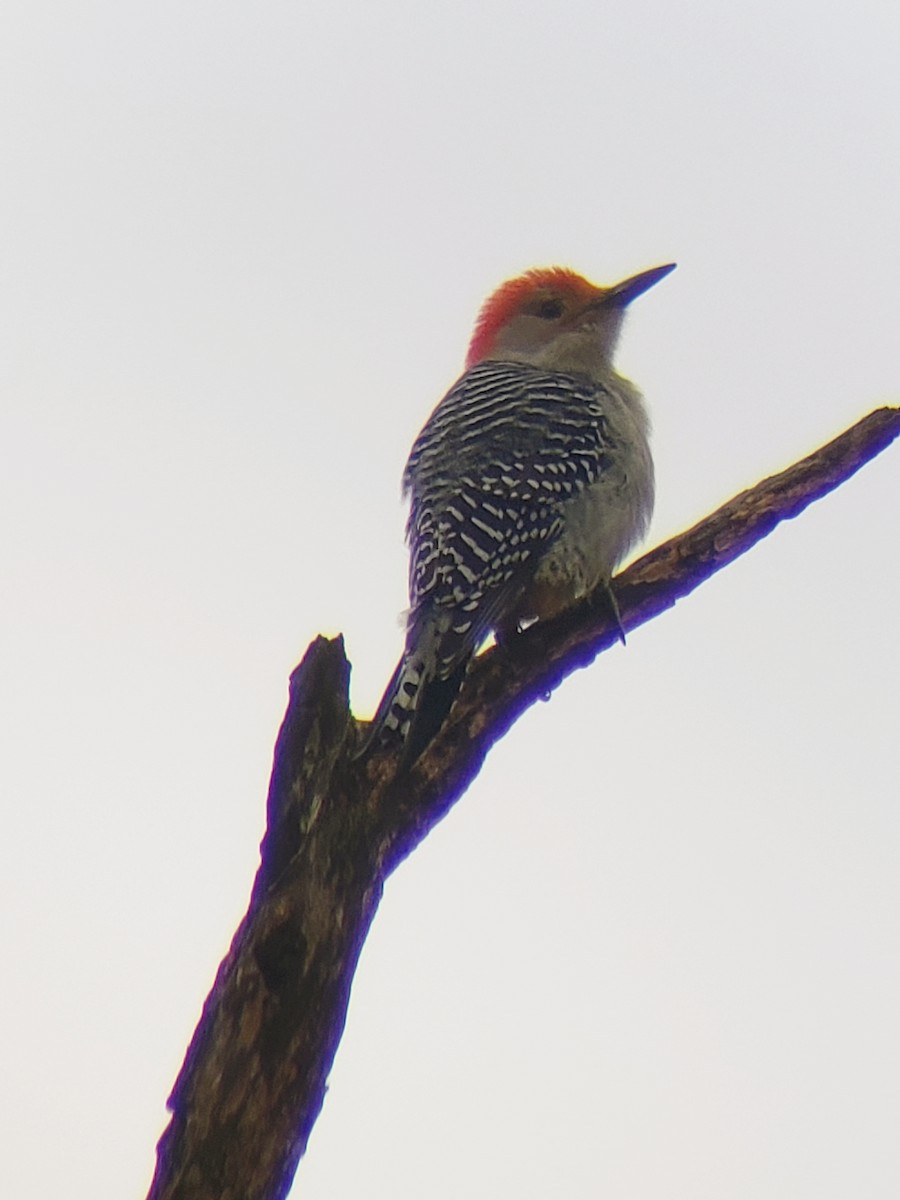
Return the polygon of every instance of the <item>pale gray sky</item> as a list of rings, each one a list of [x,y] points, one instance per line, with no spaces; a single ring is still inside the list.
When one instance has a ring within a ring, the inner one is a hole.
[[[292,668],[316,633],[345,632],[358,712],[372,710],[400,651],[406,567],[398,480],[412,438],[461,366],[471,322],[486,292],[521,268],[564,262],[600,282],[674,258],[680,270],[636,304],[618,361],[644,387],[654,418],[659,497],[651,545],[900,394],[900,14],[895,3],[510,3],[80,3],[8,0],[0,21],[0,667],[0,950],[3,960],[0,1194],[24,1200],[142,1197],[149,1182],[167,1094],[254,877],[271,753]],[[326,1104],[294,1191],[306,1200],[461,1200],[621,1197],[630,1200],[894,1199],[900,1188],[900,801],[898,782],[898,447],[529,713],[495,752],[469,794],[391,881],[364,954]]]

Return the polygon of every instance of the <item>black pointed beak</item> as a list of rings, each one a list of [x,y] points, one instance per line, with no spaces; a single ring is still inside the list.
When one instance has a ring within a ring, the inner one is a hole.
[[[611,303],[624,307],[672,272],[678,264],[671,263],[652,268],[632,276],[609,288],[604,297],[604,303]]]

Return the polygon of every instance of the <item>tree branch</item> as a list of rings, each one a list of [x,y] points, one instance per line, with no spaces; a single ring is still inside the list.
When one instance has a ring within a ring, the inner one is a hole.
[[[169,1102],[172,1118],[158,1145],[157,1167],[148,1200],[284,1200],[324,1099],[327,1077],[344,1027],[352,977],[387,876],[445,814],[475,776],[489,748],[534,701],[547,696],[576,668],[586,666],[617,638],[617,627],[602,596],[556,621],[534,625],[509,647],[494,647],[475,660],[446,726],[408,774],[397,775],[398,754],[393,748],[354,759],[361,735],[349,711],[349,668],[341,639],[316,638],[291,678],[288,707],[276,745],[260,864],[247,912],[220,967]],[[667,609],[786,520],[840,484],[900,434],[900,409],[883,407],[796,465],[744,492],[691,529],[643,557],[615,580],[615,589],[624,628],[633,629]]]

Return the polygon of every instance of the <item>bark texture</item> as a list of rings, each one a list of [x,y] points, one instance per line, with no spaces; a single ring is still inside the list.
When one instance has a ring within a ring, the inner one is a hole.
[[[280,1200],[286,1195],[324,1099],[327,1077],[343,1030],[354,970],[388,875],[445,814],[475,776],[488,749],[529,705],[546,696],[573,670],[587,665],[618,636],[603,595],[558,620],[533,626],[510,647],[491,649],[475,660],[447,724],[412,770],[399,775],[393,749],[354,757],[362,735],[349,710],[349,667],[341,639],[316,638],[291,678],[288,707],[275,748],[261,861],[247,912],[220,967],[168,1104],[173,1116],[158,1145],[157,1167],[148,1200]],[[900,409],[883,407],[801,462],[740,494],[691,529],[644,556],[614,581],[623,626],[630,631],[660,613],[760,540],[776,526],[840,484],[900,434]]]

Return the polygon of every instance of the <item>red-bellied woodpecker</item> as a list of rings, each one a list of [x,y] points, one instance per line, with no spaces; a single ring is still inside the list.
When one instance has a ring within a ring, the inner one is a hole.
[[[637,274],[612,287],[598,287],[563,267],[534,270],[501,286],[484,305],[471,340],[464,374],[437,406],[414,443],[404,474],[404,491],[412,499],[407,531],[410,547],[409,608],[405,651],[372,723],[372,736],[405,738],[404,759],[414,761],[440,728],[459,690],[471,658],[492,631],[502,641],[531,620],[556,616],[608,581],[618,563],[647,529],[654,500],[654,474],[648,439],[648,419],[640,392],[613,369],[612,358],[628,304],[675,268],[672,263]]]

